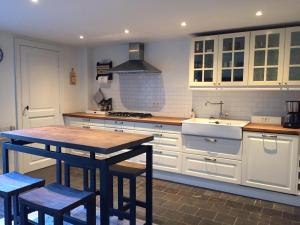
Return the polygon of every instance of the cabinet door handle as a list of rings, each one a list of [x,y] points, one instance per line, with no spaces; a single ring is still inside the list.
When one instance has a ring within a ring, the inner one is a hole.
[[[153,136],[158,137],[162,137],[162,134],[160,134],[154,133]]]
[[[156,154],[162,154],[164,152],[160,151],[152,151]]]
[[[162,125],[155,125],[155,128],[162,128]]]
[[[276,135],[268,135],[262,134],[262,137],[265,138],[273,138],[277,139],[279,137]]]
[[[216,139],[210,138],[206,138],[204,139],[206,142],[215,143],[218,141]]]
[[[113,131],[118,132],[122,132],[124,131],[120,129],[116,129]]]
[[[216,162],[218,160],[214,158],[210,158],[206,157],[204,159],[207,161],[211,161]]]
[[[82,128],[85,128],[90,129],[90,126],[86,125],[83,125]]]

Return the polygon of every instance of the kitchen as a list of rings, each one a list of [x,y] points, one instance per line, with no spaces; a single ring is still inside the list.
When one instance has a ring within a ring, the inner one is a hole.
[[[0,95],[2,110],[0,119],[1,131],[43,126],[65,124],[77,128],[154,136],[153,147],[153,184],[153,224],[297,224],[299,220],[298,174],[299,170],[299,129],[282,128],[281,120],[287,113],[287,101],[300,101],[300,92],[297,71],[299,60],[297,35],[299,30],[299,4],[295,1],[274,1],[274,9],[270,12],[269,1],[244,2],[231,0],[228,5],[214,1],[185,4],[178,2],[161,4],[156,14],[160,16],[153,21],[150,15],[159,3],[135,3],[133,8],[119,14],[128,19],[125,24],[103,12],[98,19],[110,19],[108,28],[97,28],[102,24],[73,16],[85,9],[91,15],[96,15],[95,2],[82,6],[82,2],[70,6],[64,2],[62,9],[70,7],[74,11],[59,12],[57,18],[53,18],[54,3],[40,0],[36,3],[27,0],[19,4],[6,2],[0,25],[0,47],[5,55],[0,65]],[[130,58],[129,43],[146,43],[133,50],[162,73],[148,74],[113,72],[111,81],[105,76],[98,76],[97,63],[112,64],[112,68],[125,62]],[[43,177],[48,182],[55,182],[55,160],[10,153],[11,168],[38,178]],[[99,87],[106,99],[112,98],[112,112],[126,112],[151,113],[151,118],[107,116],[93,110],[100,110]],[[47,75],[50,67],[34,67],[50,61],[56,67],[54,58],[59,60],[58,81]],[[71,178],[80,189],[82,184],[81,171],[71,168]],[[143,11],[144,22],[136,22],[131,13],[140,8],[148,8],[149,12]],[[29,47],[48,49],[59,53],[43,58],[43,52],[31,51]],[[39,93],[52,93],[21,98],[26,95],[24,87]],[[144,177],[139,180],[138,196],[143,197]],[[18,70],[27,66],[39,75],[26,74]],[[216,8],[223,21],[208,16]],[[53,21],[47,21],[52,32],[46,30],[42,19],[50,17]],[[13,8],[19,8],[24,14],[17,15],[12,19]],[[137,208],[137,218],[144,220],[144,211]],[[25,101],[39,103],[38,111]],[[20,27],[21,17],[28,20],[26,26]],[[68,150],[74,155],[84,155],[82,151]],[[236,120],[252,123],[234,126]],[[137,157],[134,162],[145,163],[145,158]],[[187,120],[195,114],[196,119],[190,124]],[[59,22],[65,19],[69,24],[65,27]],[[209,25],[200,19],[210,17]],[[236,5],[240,15],[233,13]],[[105,2],[105,7],[117,7]],[[289,79],[292,70],[296,78]],[[71,81],[71,75],[75,76],[75,85]],[[117,2],[126,9],[126,3]],[[236,56],[240,63],[234,66]],[[54,102],[50,107],[47,99]],[[273,161],[269,163],[268,158],[273,156]],[[150,31],[140,28],[141,24]],[[76,22],[80,28],[73,27]],[[221,133],[222,126],[227,129]],[[241,81],[241,69],[244,76]]]

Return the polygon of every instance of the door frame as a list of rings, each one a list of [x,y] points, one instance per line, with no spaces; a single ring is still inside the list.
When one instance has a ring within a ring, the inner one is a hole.
[[[57,52],[59,57],[59,100],[58,110],[60,121],[62,121],[61,118],[62,110],[61,112],[63,102],[62,97],[64,80],[63,73],[63,65],[62,50],[60,47],[53,44],[47,44],[39,42],[16,38],[14,40],[15,62],[15,85],[16,107],[16,129],[22,129],[23,127],[22,108],[23,110],[22,103],[22,89],[21,66],[21,47],[23,46],[53,51]],[[18,153],[15,157],[16,170],[21,172],[25,171],[24,164],[24,154]]]

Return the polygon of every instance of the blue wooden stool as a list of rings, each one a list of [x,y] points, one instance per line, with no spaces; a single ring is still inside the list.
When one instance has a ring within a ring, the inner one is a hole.
[[[131,225],[136,225],[136,205],[141,207],[146,208],[146,202],[136,200],[136,178],[146,172],[146,168],[143,164],[125,161],[122,162],[114,165],[110,166],[111,180],[114,176],[118,178],[118,208],[117,210],[113,208],[113,201],[111,201],[111,208],[112,214],[118,216],[120,220],[124,218],[129,219]],[[123,184],[123,178],[129,179],[129,197],[124,197]],[[129,208],[129,218],[126,212]],[[112,193],[113,196],[113,190]],[[113,189],[113,184],[112,187]]]
[[[44,186],[45,182],[43,179],[39,179],[30,177],[16,172],[10,172],[12,173],[8,173],[1,175],[0,176],[0,195],[4,200],[4,217],[5,225],[10,225],[12,224],[12,220],[14,220],[16,225],[18,223],[19,211],[19,205],[18,198],[19,194],[32,189],[37,188]],[[12,199],[13,201],[13,216],[12,213]]]
[[[25,225],[29,224],[28,217],[29,210],[38,211],[39,215],[38,222],[39,225],[45,225],[45,214],[52,216],[54,219],[54,225],[63,225],[63,221],[64,221],[74,224],[96,225],[96,201],[95,194],[90,192],[81,191],[58,184],[54,183],[41,188],[30,191],[19,196],[20,209],[20,225]],[[74,209],[85,204],[87,212],[87,217],[86,222],[69,216],[69,212]]]

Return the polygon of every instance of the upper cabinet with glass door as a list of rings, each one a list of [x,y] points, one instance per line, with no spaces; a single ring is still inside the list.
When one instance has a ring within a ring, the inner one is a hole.
[[[284,49],[285,29],[274,29],[272,30],[264,30],[251,32],[250,51],[249,76],[249,85],[282,85],[283,72],[284,54]]]
[[[287,28],[286,31],[285,52],[285,61],[284,76],[283,81],[285,85],[300,85],[300,27],[294,27],[290,28]]]
[[[247,84],[248,74],[248,66],[249,44],[250,32],[243,33],[238,33],[219,35],[219,46],[218,69],[218,85],[223,86],[242,86]]]
[[[209,36],[207,37],[198,37],[193,39],[191,48],[190,71],[189,82],[191,87],[196,86],[215,86],[217,83],[217,63],[218,41],[218,36]]]

